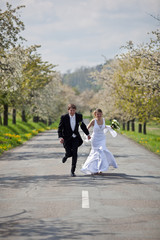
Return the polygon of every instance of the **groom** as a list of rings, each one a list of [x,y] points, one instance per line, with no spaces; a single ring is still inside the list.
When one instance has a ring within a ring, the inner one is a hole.
[[[72,177],[76,176],[74,172],[75,172],[77,160],[78,147],[82,145],[83,141],[78,130],[79,126],[80,126],[83,131],[88,137],[89,140],[90,138],[89,132],[88,130],[85,124],[84,125],[82,114],[80,114],[76,113],[76,106],[73,104],[69,104],[68,107],[68,114],[64,115],[61,116],[61,118],[58,129],[58,135],[60,139],[60,143],[62,143],[65,149],[65,155],[62,160],[63,163],[65,163],[67,159],[67,158],[72,157],[71,175]]]

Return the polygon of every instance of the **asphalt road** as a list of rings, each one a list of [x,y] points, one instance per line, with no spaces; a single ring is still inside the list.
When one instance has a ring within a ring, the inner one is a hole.
[[[107,133],[107,147],[113,153],[118,164],[118,169],[112,169],[100,176],[87,176],[79,171],[90,150],[90,143],[83,144],[79,149],[79,157],[76,171],[77,177],[70,177],[70,169],[71,161],[69,158],[64,165],[61,161],[64,154],[64,150],[58,140],[56,130],[51,130],[38,135],[23,145],[7,152],[0,157],[0,239],[15,240],[31,240],[29,239],[57,240],[61,239],[92,240],[160,240],[160,158],[146,150],[142,147],[121,135],[113,138]]]

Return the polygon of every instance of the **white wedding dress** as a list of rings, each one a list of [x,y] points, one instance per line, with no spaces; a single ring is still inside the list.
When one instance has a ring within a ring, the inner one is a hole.
[[[110,167],[108,166],[114,166],[112,167],[117,168],[117,164],[112,153],[107,149],[106,144],[106,137],[105,133],[109,130],[112,135],[114,138],[117,134],[110,126],[106,126],[105,124],[105,120],[103,118],[103,125],[98,125],[96,119],[95,119],[94,123],[93,132],[91,138],[91,150],[89,155],[86,161],[83,165],[81,171],[86,174],[92,174],[105,171]]]

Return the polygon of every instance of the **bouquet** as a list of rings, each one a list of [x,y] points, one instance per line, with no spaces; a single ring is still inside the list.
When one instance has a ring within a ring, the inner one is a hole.
[[[120,125],[118,121],[115,119],[113,119],[111,125],[111,127],[113,130],[120,129]]]

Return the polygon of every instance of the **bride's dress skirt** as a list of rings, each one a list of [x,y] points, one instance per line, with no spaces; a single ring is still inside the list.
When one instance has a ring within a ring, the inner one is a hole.
[[[101,172],[103,172],[108,170],[109,166],[114,166],[112,167],[117,168],[117,165],[111,152],[105,149],[104,151],[102,148],[97,149],[99,150],[94,150],[92,149],[88,157],[81,170],[83,173],[87,174],[91,174]]]

